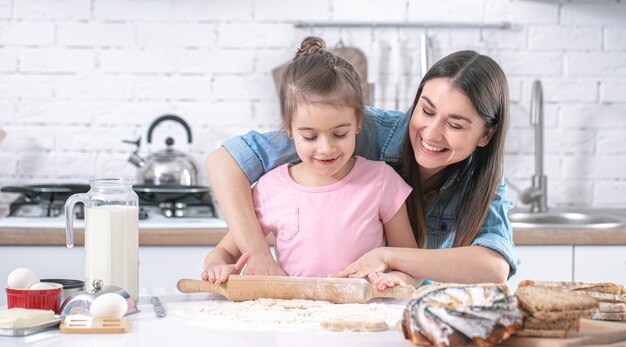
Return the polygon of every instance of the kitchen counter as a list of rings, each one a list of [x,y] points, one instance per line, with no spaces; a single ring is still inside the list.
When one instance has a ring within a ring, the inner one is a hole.
[[[158,221],[145,222],[139,221],[140,234],[139,239],[140,245],[145,246],[215,246],[227,232],[227,224],[222,219],[209,218],[207,219],[190,219],[170,220],[166,223]],[[626,228],[598,229],[538,229],[514,228],[514,241],[516,245],[626,245]],[[0,245],[9,246],[13,245],[64,246],[66,241],[64,219],[53,224],[45,219],[30,219],[27,223],[11,218],[1,218],[0,223]],[[74,238],[76,245],[83,245],[84,237],[81,221],[76,221]]]
[[[147,220],[139,220],[139,242],[141,246],[214,246],[223,238],[227,231],[227,226],[224,220],[216,218],[167,218],[163,216],[154,216]],[[7,246],[66,246],[65,220],[63,216],[52,218],[22,218],[18,217],[0,218],[0,245]],[[84,222],[80,220],[74,220],[74,243],[79,246],[84,244]]]
[[[214,246],[221,241],[227,231],[227,224],[222,218],[168,218],[159,214],[152,214],[148,220],[139,220],[139,242],[141,246]],[[66,241],[65,230],[65,217],[61,215],[53,218],[42,218],[0,217],[0,246],[65,246]],[[620,228],[593,229],[585,228],[551,229],[513,228],[514,239],[515,245],[626,245],[626,227]],[[76,245],[84,245],[84,220],[74,220],[75,231],[74,238]],[[273,244],[273,238],[270,234],[267,241]]]
[[[411,346],[402,333],[392,328],[383,332],[371,333],[318,331],[287,331],[273,330],[270,326],[267,330],[255,331],[213,329],[192,324],[170,314],[164,318],[157,319],[149,300],[150,296],[158,295],[166,310],[171,303],[183,301],[224,300],[216,294],[181,294],[173,289],[146,289],[140,291],[139,313],[128,316],[130,325],[129,332],[124,334],[61,334],[57,328],[24,337],[0,337],[0,346],[62,346],[66,347],[81,346],[115,346],[119,347],[130,346],[173,346],[196,345],[227,346],[231,347],[242,346],[337,346]]]

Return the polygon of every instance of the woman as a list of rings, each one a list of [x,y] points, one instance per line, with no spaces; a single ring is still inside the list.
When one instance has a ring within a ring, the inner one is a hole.
[[[414,277],[442,282],[503,282],[517,271],[511,228],[506,215],[512,204],[505,199],[506,189],[502,179],[505,134],[508,126],[508,87],[505,75],[497,64],[490,58],[472,51],[461,51],[447,56],[432,66],[420,84],[411,112],[405,114],[366,108],[367,119],[358,138],[355,153],[368,159],[395,162],[398,172],[414,189],[407,202],[411,223],[420,249],[391,249],[381,248],[371,251],[336,276],[369,277],[375,281],[378,273],[387,268],[404,272]],[[236,244],[251,256],[245,273],[281,275],[282,271],[274,261],[263,238],[252,206],[250,182],[254,182],[265,172],[283,163],[297,161],[293,147],[284,133],[259,134],[253,132],[233,139],[207,157],[206,164],[217,197]]]

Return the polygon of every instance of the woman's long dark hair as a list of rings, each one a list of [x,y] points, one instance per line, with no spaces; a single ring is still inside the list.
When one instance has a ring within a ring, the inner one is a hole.
[[[410,221],[419,247],[426,248],[428,231],[426,225],[425,206],[427,199],[435,198],[446,181],[452,174],[457,173],[464,177],[470,176],[467,185],[461,184],[453,189],[463,190],[459,203],[458,217],[452,229],[455,233],[454,247],[470,245],[478,233],[488,213],[490,205],[501,180],[504,154],[505,137],[508,126],[509,110],[509,99],[508,84],[504,73],[496,62],[490,58],[473,51],[460,51],[447,56],[436,63],[430,68],[419,85],[412,109],[415,110],[425,84],[430,80],[436,78],[448,78],[455,87],[469,98],[478,113],[485,122],[487,128],[496,127],[491,139],[485,147],[477,147],[470,157],[458,163],[450,165],[433,178],[435,182],[429,182],[427,192],[422,189],[418,164],[407,132],[402,155],[398,163],[398,172],[414,189],[407,200]]]

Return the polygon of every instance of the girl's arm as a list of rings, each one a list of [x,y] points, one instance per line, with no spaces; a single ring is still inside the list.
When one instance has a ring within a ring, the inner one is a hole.
[[[240,273],[248,259],[247,253],[241,254],[229,235],[228,233],[221,242],[205,257],[204,264],[204,270],[200,277],[204,280],[207,280],[218,285],[227,280],[228,276],[233,273]]]
[[[391,247],[396,247],[417,248],[417,244],[409,220],[405,202],[388,222],[384,224],[384,229],[387,241],[387,245]],[[397,271],[385,273],[369,273],[368,278],[375,288],[382,290],[388,287],[392,287],[398,285],[411,285],[415,286],[419,285],[422,281],[407,274]]]
[[[400,247],[417,248],[417,244],[409,221],[406,203],[404,203],[393,217],[388,222],[384,224],[384,230],[387,241],[387,245],[390,247]]]
[[[246,268],[246,274],[269,275],[285,275],[272,256],[256,216],[253,205],[250,183],[239,165],[223,146],[206,156],[205,163],[216,197],[219,202],[220,208],[229,228],[228,235],[232,235],[232,242],[238,246],[238,250],[249,255],[248,264]]]

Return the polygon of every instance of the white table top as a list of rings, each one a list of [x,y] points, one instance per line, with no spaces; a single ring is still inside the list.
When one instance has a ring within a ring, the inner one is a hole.
[[[212,299],[220,299],[218,295],[205,293],[193,294],[181,294],[172,289],[142,289],[138,306],[140,312],[129,316],[130,330],[125,334],[61,334],[57,328],[23,337],[8,337],[0,336],[0,346],[62,346],[66,347],[103,346],[128,347],[143,346],[223,346],[227,347],[248,346],[351,346],[411,346],[402,333],[392,328],[383,332],[336,332],[319,330],[315,331],[284,331],[267,329],[267,331],[219,330],[189,324],[169,315],[163,318],[156,318],[149,297],[157,294],[167,310],[169,303],[206,300],[209,296]]]

